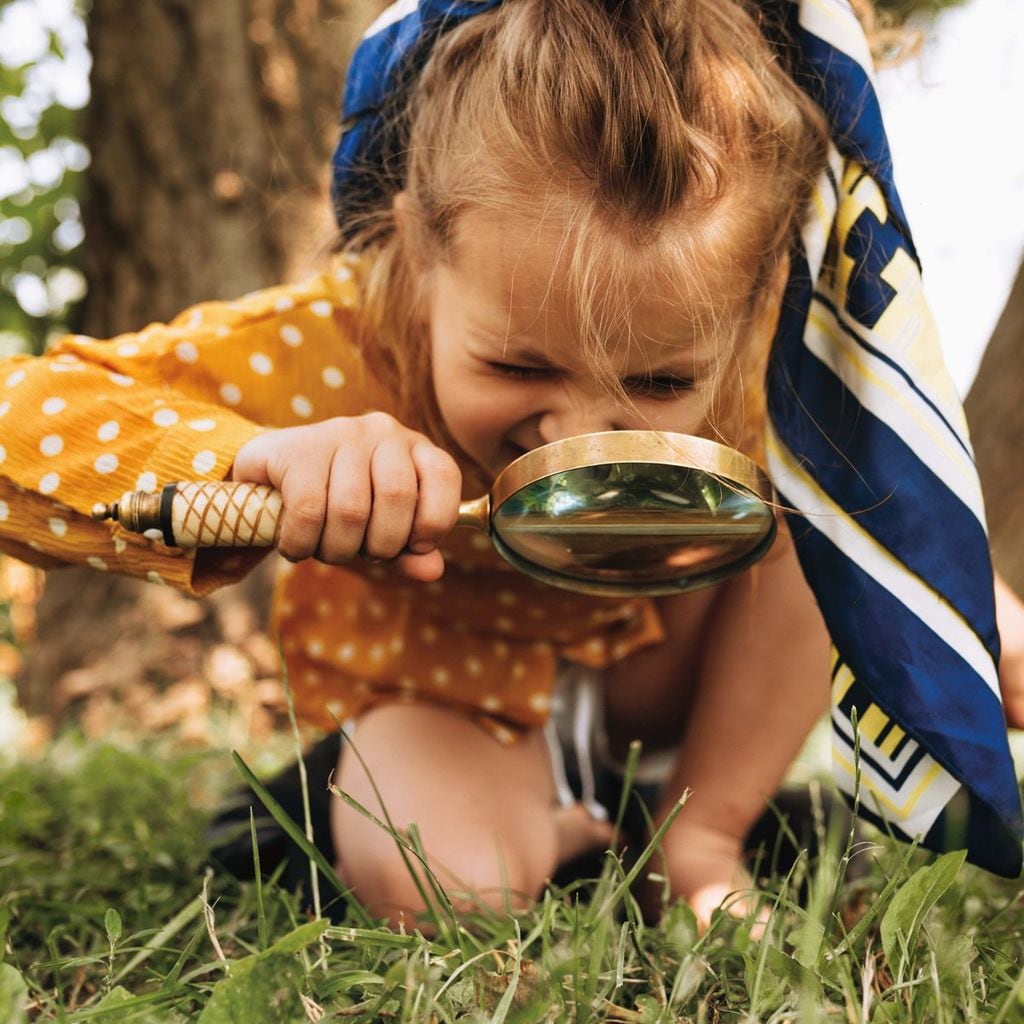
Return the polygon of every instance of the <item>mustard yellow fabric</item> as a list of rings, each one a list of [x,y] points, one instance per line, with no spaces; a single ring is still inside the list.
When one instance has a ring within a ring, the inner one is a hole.
[[[0,551],[46,569],[74,563],[151,580],[199,596],[242,579],[268,553],[267,549],[180,550],[88,517],[94,503],[115,501],[127,490],[155,491],[171,480],[224,480],[239,449],[260,431],[392,408],[386,384],[371,378],[352,340],[359,301],[359,263],[339,259],[330,269],[300,284],[259,291],[234,302],[200,304],[171,321],[104,342],[78,336],[63,338],[42,357],[15,356],[0,361]],[[273,599],[272,626],[279,633],[299,715],[326,728],[384,701],[419,699],[463,709],[505,743],[547,718],[556,661],[561,656],[600,668],[663,636],[660,621],[650,601],[582,597],[534,583],[504,564],[483,534],[456,529],[442,547],[448,565],[443,580],[425,585],[408,581],[387,564],[330,566],[312,559],[293,565],[282,562]]]

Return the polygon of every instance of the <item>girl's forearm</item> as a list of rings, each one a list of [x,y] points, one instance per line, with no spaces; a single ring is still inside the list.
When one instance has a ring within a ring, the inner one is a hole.
[[[787,549],[765,566],[727,584],[713,612],[690,713],[676,766],[656,815],[660,822],[687,788],[692,793],[666,837],[666,848],[682,847],[694,840],[740,851],[745,836],[779,786],[812,727],[828,706],[828,640],[823,623],[787,537],[782,538]]]

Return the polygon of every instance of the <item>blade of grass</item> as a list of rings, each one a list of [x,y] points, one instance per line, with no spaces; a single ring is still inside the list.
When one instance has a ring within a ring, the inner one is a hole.
[[[205,926],[201,924],[195,928],[191,937],[170,971],[164,978],[160,988],[166,991],[171,992],[178,982],[182,971],[193,951],[205,934]]]
[[[266,807],[275,820],[307,856],[314,861],[337,892],[347,900],[349,906],[363,926],[373,928],[373,922],[355,899],[351,891],[344,885],[333,867],[319,849],[311,843],[260,781],[237,752],[232,750],[232,757],[240,773]]]
[[[630,743],[623,772],[619,802],[614,823],[613,833],[610,844],[612,850],[617,851],[621,829],[629,799],[632,793],[634,779],[642,748],[640,740],[634,740]]]
[[[250,804],[250,832],[254,866],[255,898],[256,896],[258,938],[260,951],[267,950],[268,944],[267,921],[263,893],[263,887],[259,849],[256,832],[254,812]]]
[[[518,920],[514,920],[516,935],[516,941],[513,945],[513,972],[509,983],[490,1020],[490,1024],[503,1024],[507,1016],[518,987],[521,965],[521,934]]]
[[[360,946],[378,946],[395,949],[411,949],[423,944],[432,955],[442,957],[452,952],[443,946],[432,942],[419,934],[407,934],[392,932],[383,928],[361,928],[341,926],[325,928],[324,936],[330,939],[354,943]]]
[[[908,846],[898,867],[871,905],[847,934],[836,949],[828,953],[822,945],[822,955],[826,958],[835,958],[850,950],[865,932],[886,905],[889,896],[903,880],[904,873],[918,847],[916,840]]]
[[[305,835],[310,845],[315,847],[308,788],[308,778],[294,708],[294,703],[282,639],[279,635],[278,641],[280,664],[282,668],[282,683],[286,699],[288,715],[296,753],[302,803]],[[322,916],[321,909],[318,872],[316,862],[310,858],[309,864],[311,892],[314,912],[317,919]]]
[[[679,799],[665,818],[639,856],[636,862],[600,907],[595,916],[598,920],[609,914],[624,892],[629,889],[650,858],[659,847],[662,839],[682,809],[689,797],[690,791],[686,790]]]
[[[196,896],[184,907],[124,966],[112,977],[112,984],[116,985],[128,974],[148,959],[151,955],[164,947],[166,942],[199,915],[202,911],[202,897]]]

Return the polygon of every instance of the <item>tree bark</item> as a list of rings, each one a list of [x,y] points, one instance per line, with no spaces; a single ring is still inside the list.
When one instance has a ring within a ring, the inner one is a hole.
[[[86,238],[83,265],[89,288],[79,327],[84,334],[105,338],[168,318],[198,300],[231,298],[311,271],[330,242],[329,155],[336,140],[344,67],[362,30],[383,5],[374,0],[93,0],[87,23],[94,68],[83,136],[92,156],[83,208]],[[24,704],[33,713],[58,711],[67,699],[60,682],[86,667],[101,675],[161,685],[199,673],[202,650],[231,636],[264,627],[275,560],[273,555],[247,580],[200,603],[200,610],[182,613],[175,594],[155,595],[153,585],[75,567],[50,572],[36,614],[37,643],[29,648],[18,682]]]
[[[984,493],[994,562],[1010,584],[1019,593],[1024,594],[1024,460],[1021,455],[1024,436],[1024,266],[1023,262],[1007,303],[988,346],[965,405]]]

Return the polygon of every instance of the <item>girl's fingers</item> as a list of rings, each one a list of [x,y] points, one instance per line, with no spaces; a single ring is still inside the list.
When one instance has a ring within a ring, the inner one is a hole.
[[[370,462],[370,471],[372,486],[372,506],[361,552],[371,558],[387,559],[394,558],[407,546],[417,504],[417,472],[410,455],[409,443],[403,437],[384,439],[374,449]]]
[[[750,934],[751,938],[757,940],[763,938],[766,926],[771,916],[770,907],[765,905],[757,906],[756,897],[743,894],[734,887],[724,883],[712,883],[699,888],[688,897],[688,901],[697,919],[699,931],[702,935],[710,925],[713,912],[718,909],[724,909],[733,917],[744,918],[756,911]]]
[[[417,555],[406,552],[399,555],[395,562],[402,573],[409,578],[419,582],[434,582],[442,577],[444,570],[444,561],[439,551],[435,549],[427,554]]]
[[[260,484],[272,484],[267,469],[269,448],[273,443],[270,435],[260,434],[251,439],[239,449],[233,461],[227,479],[231,481],[245,481]]]
[[[365,450],[355,444],[336,449],[330,462],[330,477],[326,489],[326,504],[324,529],[316,555],[320,560],[332,564],[348,561],[357,555],[363,543],[372,503],[372,489],[369,465]]]
[[[310,557],[317,551],[323,531],[327,501],[328,464],[321,460],[311,459],[300,463],[291,463],[280,480],[274,480],[272,472],[270,481],[282,494],[283,508],[278,550],[288,560],[297,561]]]
[[[447,453],[424,439],[414,442],[410,452],[418,483],[418,496],[412,528],[408,541],[408,550],[414,554],[424,554],[433,550],[454,526],[458,516],[461,493],[461,473],[454,459]]]

